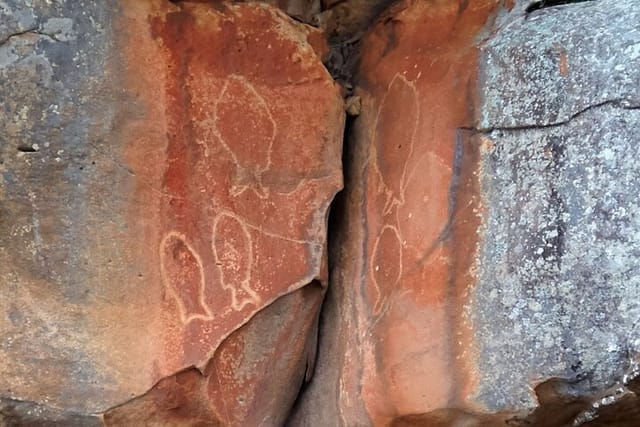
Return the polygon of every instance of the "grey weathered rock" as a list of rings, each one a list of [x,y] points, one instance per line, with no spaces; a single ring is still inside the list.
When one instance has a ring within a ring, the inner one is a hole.
[[[629,362],[627,352],[631,333],[640,318],[640,266],[637,262],[640,250],[640,176],[636,159],[640,156],[640,111],[606,105],[581,114],[566,124],[549,128],[522,130],[497,130],[487,134],[495,146],[483,159],[483,189],[488,207],[478,277],[471,307],[481,351],[479,370],[481,374],[479,400],[494,410],[513,409],[535,405],[529,386],[550,377],[584,378],[595,388],[602,388],[621,378]]]
[[[115,112],[112,107],[114,92],[106,91],[104,63],[108,46],[110,17],[116,10],[116,4],[90,1],[28,2],[10,0],[0,3],[0,292],[0,360],[0,393],[9,398],[30,400],[30,396],[43,396],[55,407],[71,411],[94,411],[98,400],[108,405],[125,397],[115,391],[117,380],[104,378],[100,369],[88,361],[105,350],[88,344],[100,333],[89,327],[91,301],[113,298],[108,287],[98,286],[95,279],[109,267],[101,263],[109,258],[117,266],[122,260],[120,252],[111,239],[98,238],[94,232],[99,229],[114,238],[125,231],[121,215],[110,210],[108,200],[114,197],[113,189],[127,187],[129,175],[125,170],[99,166],[114,163],[100,154],[110,142],[111,126]],[[108,216],[112,220],[104,225],[100,219]]]
[[[20,427],[24,426],[35,427],[96,427],[104,425],[100,419],[96,416],[56,409],[46,405],[32,402],[0,398],[0,426],[5,427]]]
[[[483,48],[483,63],[481,67],[481,103],[478,126],[482,129],[514,127],[539,126],[566,122],[585,109],[605,103],[616,103],[625,107],[640,105],[640,14],[635,0],[583,2],[537,10],[526,16],[521,7],[514,7],[511,19],[504,18],[500,21],[503,25]]]
[[[482,162],[482,190],[486,215],[477,269],[478,282],[467,308],[474,325],[480,379],[476,399],[492,411],[533,408],[537,403],[531,387],[553,376],[578,381],[575,387],[583,392],[605,388],[622,379],[634,354],[630,351],[640,314],[640,203],[638,197],[640,193],[640,110],[635,109],[640,103],[640,14],[635,1],[599,1],[544,9],[510,22],[488,42],[483,57],[483,78],[478,86],[483,99],[479,122],[488,140]]]

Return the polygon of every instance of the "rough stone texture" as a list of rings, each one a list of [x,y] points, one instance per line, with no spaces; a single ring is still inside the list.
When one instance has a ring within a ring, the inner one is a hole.
[[[346,194],[338,213],[331,286],[325,307],[316,374],[302,398],[290,425],[300,426],[333,425],[339,426],[388,425],[394,418],[457,405],[465,395],[468,382],[457,343],[465,333],[460,320],[463,299],[470,277],[468,273],[474,250],[478,219],[474,212],[477,181],[473,176],[478,158],[477,145],[469,132],[458,130],[473,125],[475,42],[496,5],[494,1],[458,2],[403,1],[382,17],[363,41],[364,48],[357,81],[363,111],[353,124],[347,159]]]
[[[145,352],[149,343],[135,339],[144,326],[137,330],[154,300],[143,301],[135,271],[124,281],[124,269],[136,269],[136,263],[123,263],[124,252],[114,242],[125,239],[127,222],[121,210],[112,211],[118,194],[113,194],[114,187],[126,192],[129,177],[104,152],[116,112],[114,104],[119,93],[107,90],[105,68],[110,36],[109,23],[117,9],[116,4],[86,2],[60,3],[4,1],[0,5],[0,178],[0,361],[0,397],[34,402],[34,406],[48,404],[74,412],[91,412],[97,401],[117,401],[129,394],[118,390],[119,375],[139,377],[139,365],[114,374],[106,365],[116,365],[124,354],[110,344],[110,337],[119,336],[133,355]],[[129,307],[129,302],[140,306]]]
[[[607,105],[580,115],[567,124],[553,128],[490,132],[491,148],[485,154],[483,169],[483,189],[488,206],[477,286],[470,306],[480,351],[478,371],[484,379],[479,382],[478,400],[494,410],[536,406],[529,386],[550,377],[583,378],[592,389],[602,388],[621,378],[628,365],[630,339],[638,332],[635,326],[640,318],[640,307],[636,298],[640,289],[635,257],[639,254],[640,222],[636,195],[640,188],[636,160],[640,127],[640,112]]]
[[[0,426],[187,425],[395,426],[504,425],[541,426],[639,424],[640,278],[636,260],[640,254],[640,180],[635,160],[640,154],[640,13],[632,0],[588,2],[556,6],[550,2],[481,0],[403,0],[386,13],[365,37],[356,82],[361,115],[351,127],[346,193],[334,209],[331,284],[321,321],[320,348],[314,380],[304,389],[314,370],[318,318],[326,282],[326,208],[340,185],[340,153],[344,117],[339,92],[318,59],[328,52],[319,32],[291,21],[273,7],[251,3],[136,1],[0,1],[0,361]],[[322,8],[321,22],[336,41],[355,38],[384,1],[276,0],[268,2],[307,22]]]
[[[335,43],[358,39],[365,33],[378,15],[394,2],[393,0],[322,0],[322,11],[316,18],[317,23],[325,30],[328,38]],[[359,55],[355,51],[351,53],[356,56]]]
[[[205,370],[203,375],[193,368],[163,380],[145,395],[106,413],[104,419],[107,426],[171,425],[236,426],[278,426],[283,424],[306,376],[311,377],[315,355],[317,317],[324,292],[320,285],[316,283],[279,299],[254,316],[251,320],[223,342]],[[300,328],[281,328],[283,324],[299,324]]]
[[[630,1],[585,2],[541,9],[526,15],[514,12],[506,25],[492,37],[484,50],[482,99],[478,126],[483,129],[534,126],[563,123],[584,110],[605,103],[618,103],[622,106],[640,105],[640,56],[637,3]]]
[[[539,10],[524,18],[514,19],[486,44],[483,51],[480,90],[484,97],[478,126],[495,130],[485,133],[481,178],[485,218],[477,274],[478,281],[467,307],[474,326],[477,352],[477,371],[480,375],[475,399],[491,411],[535,407],[536,400],[531,387],[548,378],[583,379],[572,388],[584,391],[605,388],[620,380],[637,353],[640,277],[637,258],[640,253],[640,208],[637,197],[640,185],[637,160],[640,130],[640,110],[630,109],[640,104],[640,14],[634,1],[601,1],[575,4]]]
[[[0,426],[5,427],[92,427],[98,427],[103,425],[101,421],[98,417],[81,413],[56,409],[44,404],[1,398],[0,401]]]
[[[489,2],[404,2],[385,15],[366,37],[356,93],[362,98],[362,114],[354,123],[348,157],[347,193],[340,207],[347,219],[338,228],[330,290],[323,319],[317,374],[301,400],[291,425],[335,425],[506,425],[560,426],[581,423],[604,425],[622,410],[632,423],[637,421],[637,395],[623,384],[637,374],[640,275],[636,260],[640,252],[638,153],[640,69],[640,17],[632,1],[601,1],[526,10],[533,2],[510,2],[497,14],[490,36],[479,31],[494,5]],[[479,64],[475,63],[474,41],[483,39]],[[495,418],[477,412],[503,413]]]
[[[326,282],[326,218],[329,202],[341,185],[340,158],[344,113],[338,91],[314,50],[320,35],[268,6],[252,4],[141,2],[15,1],[0,1],[0,313],[0,413],[11,422],[30,422],[33,411],[41,411],[43,422],[64,422],[100,413],[146,393],[159,380],[159,388],[178,372],[196,368],[217,381],[206,396],[223,423],[241,425],[257,413],[233,409],[233,420],[220,407],[260,407],[279,420],[295,398],[313,352],[316,318],[322,296],[317,282]],[[274,301],[293,292],[262,316],[261,325],[248,324],[216,351],[224,339]],[[269,376],[243,375],[249,362],[270,371]],[[230,354],[240,361],[237,367],[227,361]]]
[[[320,13],[322,5],[320,0],[268,0],[264,2],[278,7],[294,18],[303,22],[310,23],[314,22],[318,13]]]

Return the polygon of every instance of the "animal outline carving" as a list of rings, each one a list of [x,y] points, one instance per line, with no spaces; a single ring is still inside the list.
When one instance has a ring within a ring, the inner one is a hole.
[[[225,81],[219,98],[214,108],[214,132],[218,140],[231,156],[236,167],[234,183],[230,193],[234,196],[238,196],[248,189],[253,190],[261,199],[268,198],[268,189],[262,181],[263,175],[271,165],[271,157],[277,126],[265,100],[257,91],[255,87],[246,78],[236,75],[231,75]],[[232,143],[237,138],[243,138],[240,143]]]
[[[202,261],[199,255],[189,243],[184,235],[175,231],[170,231],[162,240],[160,246],[160,260],[162,280],[171,296],[175,299],[182,322],[186,324],[195,319],[208,321],[214,319],[211,310],[204,299],[205,285],[205,278]]]
[[[376,157],[375,166],[383,184],[386,197],[383,214],[388,214],[392,209],[394,205],[402,205],[404,201],[406,185],[406,175],[408,162],[412,155],[419,114],[419,106],[416,87],[401,74],[395,74],[380,105],[376,116],[374,141],[376,149]],[[409,108],[397,109],[398,105],[406,105],[408,102],[413,105]],[[409,112],[413,114],[397,114],[401,111],[404,113]]]
[[[251,303],[258,305],[260,298],[250,285],[253,256],[252,240],[251,235],[244,220],[230,212],[223,212],[216,216],[213,223],[211,244],[214,257],[220,276],[220,283],[223,289],[231,292],[232,308],[237,311],[242,310],[246,305]]]
[[[378,312],[381,310],[383,303],[382,289],[379,283],[383,282],[386,287],[394,288],[401,278],[403,269],[402,262],[403,251],[402,248],[402,241],[398,227],[395,225],[384,224],[374,243],[372,261],[370,265],[371,275],[376,293],[374,307],[374,311]]]
[[[374,166],[384,189],[384,204],[382,208],[383,223],[372,248],[372,262],[370,266],[370,273],[374,294],[374,312],[379,314],[384,304],[384,289],[395,287],[401,279],[403,267],[403,240],[398,217],[398,206],[404,205],[406,188],[408,180],[407,169],[413,153],[414,140],[419,116],[418,94],[415,85],[397,72],[392,79],[377,111],[375,122],[374,144],[376,156]],[[403,108],[402,113],[408,111],[412,114],[398,115],[398,105],[404,105],[408,103],[413,104],[408,108]]]

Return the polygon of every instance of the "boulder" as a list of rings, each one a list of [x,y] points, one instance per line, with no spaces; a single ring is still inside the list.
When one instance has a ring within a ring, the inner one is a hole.
[[[280,298],[255,315],[249,322],[234,332],[222,343],[202,374],[194,367],[163,379],[144,395],[106,412],[103,418],[107,426],[172,425],[240,426],[253,425],[277,426],[283,425],[303,383],[311,377],[316,354],[317,320],[324,292],[320,283],[303,288]],[[295,323],[296,328],[282,326]]]
[[[483,141],[482,166],[479,171],[485,213],[475,275],[477,279],[466,308],[474,330],[475,370],[479,375],[473,400],[490,410],[530,409],[538,403],[532,387],[550,378],[562,378],[572,382],[573,393],[586,393],[607,388],[622,380],[637,354],[640,278],[637,256],[640,252],[640,206],[636,197],[640,189],[639,167],[637,161],[640,130],[640,15],[634,1],[605,1],[579,3],[536,10],[525,16],[513,17],[482,48],[480,91],[482,95],[477,123]]]
[[[398,0],[359,38],[388,1],[269,0],[265,3],[203,1],[87,2],[6,0],[0,6],[0,359],[0,425],[123,426],[439,426],[462,425],[561,427],[640,423],[640,266],[640,176],[636,158],[640,156],[640,14],[633,0],[570,1],[492,0]],[[323,25],[327,34],[290,19],[274,5],[300,20]],[[329,206],[342,184],[341,155],[345,162],[345,191]],[[322,58],[346,87],[338,88],[322,63]],[[344,108],[351,114],[343,154]]]
[[[451,407],[464,400],[470,385],[463,359],[468,331],[463,324],[463,307],[468,288],[474,283],[471,271],[478,240],[477,230],[480,224],[477,170],[479,158],[478,142],[470,129],[473,125],[479,38],[497,6],[495,1],[428,2],[404,0],[385,13],[362,41],[362,57],[358,68],[356,93],[362,104],[360,115],[354,120],[347,145],[346,188],[333,232],[331,284],[323,315],[321,343],[316,373],[292,419],[292,425],[387,425],[397,417]]]
[[[638,373],[638,354],[640,221],[638,148],[640,93],[640,18],[633,1],[578,2],[562,5],[555,2],[496,2],[425,2],[405,0],[390,9],[365,36],[356,84],[363,110],[353,123],[347,146],[346,194],[340,206],[343,222],[338,221],[332,259],[331,285],[321,323],[322,335],[316,374],[295,412],[291,425],[314,426],[329,418],[331,425],[506,425],[558,426],[591,421],[598,425],[617,412],[617,402],[630,419],[636,419],[637,396],[627,384]]]
[[[148,394],[176,379],[196,382],[215,377],[217,382],[203,397],[218,413],[230,405],[262,408],[266,416],[281,419],[293,402],[304,377],[310,375],[317,315],[326,283],[326,225],[329,203],[342,184],[341,162],[344,115],[340,92],[320,61],[323,50],[320,34],[267,5],[154,1],[140,2],[32,2],[9,0],[0,7],[0,338],[0,406],[13,422],[29,422],[37,409],[45,422],[97,415]],[[228,425],[242,425],[257,413],[237,411],[220,419]],[[269,374],[246,372],[248,362],[269,368]],[[250,320],[264,309],[258,325]]]

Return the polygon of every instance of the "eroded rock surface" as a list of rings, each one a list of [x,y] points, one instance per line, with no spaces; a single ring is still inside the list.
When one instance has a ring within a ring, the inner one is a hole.
[[[260,312],[223,342],[202,374],[194,368],[179,373],[172,377],[164,379],[145,395],[106,413],[104,419],[107,426],[157,425],[250,426],[274,426],[283,425],[303,383],[312,375],[315,358],[317,318],[324,291],[319,283],[306,287],[280,298]],[[285,329],[282,325],[297,325]]]
[[[407,0],[393,7],[366,36],[357,81],[363,109],[354,123],[347,166],[350,173],[342,215],[346,218],[338,231],[331,288],[325,313],[317,373],[295,414],[293,425],[386,425],[398,416],[423,413],[456,405],[464,397],[469,380],[459,357],[465,349],[459,343],[466,331],[461,326],[461,308],[470,278],[469,271],[476,242],[477,180],[473,178],[479,154],[472,133],[459,129],[472,126],[475,85],[476,44],[496,5],[494,1],[433,3]]]
[[[316,425],[330,413],[332,425],[522,425],[556,426],[584,423],[634,422],[636,396],[623,387],[637,363],[638,276],[636,257],[638,252],[637,159],[640,21],[631,2],[590,2],[532,9],[531,2],[509,2],[500,9],[492,2],[406,2],[394,6],[367,35],[357,81],[363,109],[353,126],[346,195],[342,207],[347,220],[340,229],[325,316],[317,374],[296,411],[293,425]],[[498,11],[492,26],[482,27],[493,11]],[[616,418],[616,406],[628,415]],[[474,46],[481,48],[478,63]]]
[[[275,8],[259,4],[156,2],[33,2],[11,1],[0,4],[0,215],[0,360],[0,398],[19,423],[22,408],[43,408],[44,419],[97,414],[144,394],[158,382],[162,389],[178,371],[177,380],[213,383],[202,397],[225,425],[244,425],[260,415],[280,421],[291,405],[313,358],[316,319],[326,279],[326,219],[329,203],[342,184],[340,155],[344,115],[341,96],[314,48],[322,49],[318,32],[293,21]],[[261,322],[236,331],[276,299],[294,293],[261,316]],[[258,365],[270,374],[252,371]]]
[[[483,49],[479,127],[494,129],[485,133],[481,177],[485,210],[482,245],[477,264],[477,284],[471,295],[468,311],[474,325],[479,377],[476,400],[492,410],[500,410],[535,407],[536,400],[530,386],[549,378],[583,379],[575,386],[584,390],[604,389],[622,378],[636,354],[637,324],[640,314],[637,296],[640,291],[640,272],[636,258],[640,250],[640,209],[636,195],[640,189],[637,158],[640,125],[640,63],[640,15],[633,1],[600,1],[546,8],[516,19],[495,34]]]
[[[594,426],[639,424],[640,320],[638,167],[640,124],[640,14],[634,1],[440,1],[402,0],[386,11],[358,44],[369,23],[389,1],[271,0],[264,3],[205,1],[4,1],[0,1],[0,361],[0,425],[347,426]],[[328,207],[340,185],[344,108],[354,115],[345,154],[347,189],[333,210],[329,251],[326,247]],[[318,327],[328,276],[327,252],[331,253],[331,282]],[[322,25],[326,35],[285,16]],[[320,60],[347,86],[339,90]],[[355,94],[345,106],[339,94],[350,93],[354,84]]]

